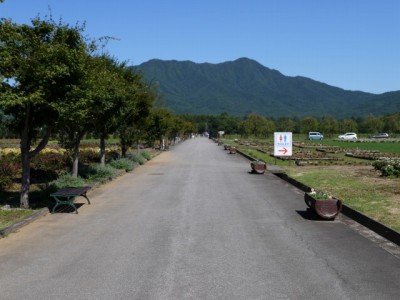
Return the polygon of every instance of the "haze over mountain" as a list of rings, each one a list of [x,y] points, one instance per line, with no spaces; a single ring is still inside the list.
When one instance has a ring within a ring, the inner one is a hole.
[[[375,94],[358,91],[349,91],[301,76],[292,77],[283,75],[279,71],[268,68],[253,60],[246,58],[240,58],[234,61],[230,61],[217,64],[170,60],[166,61],[154,59],[134,67],[136,71],[143,72],[145,80],[159,85],[161,93],[163,104],[177,114],[219,114],[224,112],[235,115],[246,115],[252,112],[265,116],[276,117],[297,117],[330,115],[340,118],[355,116],[364,116],[370,114],[377,116],[400,111],[400,91],[389,92],[381,94]]]

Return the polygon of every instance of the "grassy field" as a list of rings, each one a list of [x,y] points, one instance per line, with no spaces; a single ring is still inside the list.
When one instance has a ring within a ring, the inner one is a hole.
[[[364,166],[337,166],[321,168],[310,167],[306,167],[286,167],[285,170],[289,176],[315,189],[328,192],[340,199],[349,206],[394,229],[400,231],[400,178],[385,178],[380,176],[372,167]]]

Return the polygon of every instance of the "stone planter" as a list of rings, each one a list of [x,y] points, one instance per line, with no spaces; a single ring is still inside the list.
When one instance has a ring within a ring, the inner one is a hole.
[[[262,161],[252,161],[251,164],[251,168],[253,173],[260,174],[264,174],[266,170],[266,163]]]
[[[229,153],[232,154],[236,154],[236,148],[231,146],[230,145]]]
[[[304,198],[305,202],[309,208],[311,208],[317,215],[323,219],[330,220],[334,220],[337,215],[339,214],[342,209],[342,201],[338,199],[334,198],[330,199],[316,199],[309,194],[305,192]]]
[[[230,150],[231,146],[227,144],[225,144],[224,147],[225,150]]]

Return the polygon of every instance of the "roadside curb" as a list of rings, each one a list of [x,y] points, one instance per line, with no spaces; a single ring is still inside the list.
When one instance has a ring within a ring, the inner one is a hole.
[[[375,220],[352,208],[345,204],[342,204],[342,214],[353,220],[395,244],[400,246],[400,233],[393,229]],[[270,170],[270,172],[280,178],[296,187],[304,192],[309,192],[312,188],[290,177],[282,171]],[[250,160],[255,160],[255,159],[244,153],[240,151],[236,151],[240,154]]]
[[[19,221],[1,230],[0,231],[0,238],[4,238],[5,237],[9,234],[15,232],[19,229],[38,219],[43,216],[49,213],[49,209],[47,207],[46,208],[42,208],[42,209],[37,211],[31,215],[25,217]]]

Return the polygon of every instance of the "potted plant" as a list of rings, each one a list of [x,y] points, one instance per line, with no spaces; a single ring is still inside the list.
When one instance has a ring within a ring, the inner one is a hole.
[[[266,170],[266,164],[265,162],[260,160],[256,160],[251,162],[251,168],[253,173],[262,174],[264,174]]]
[[[313,189],[304,195],[304,199],[307,206],[313,210],[320,217],[324,219],[330,220],[334,220],[335,218],[340,212],[342,208],[342,201],[334,197],[330,194],[322,191],[316,191]]]

